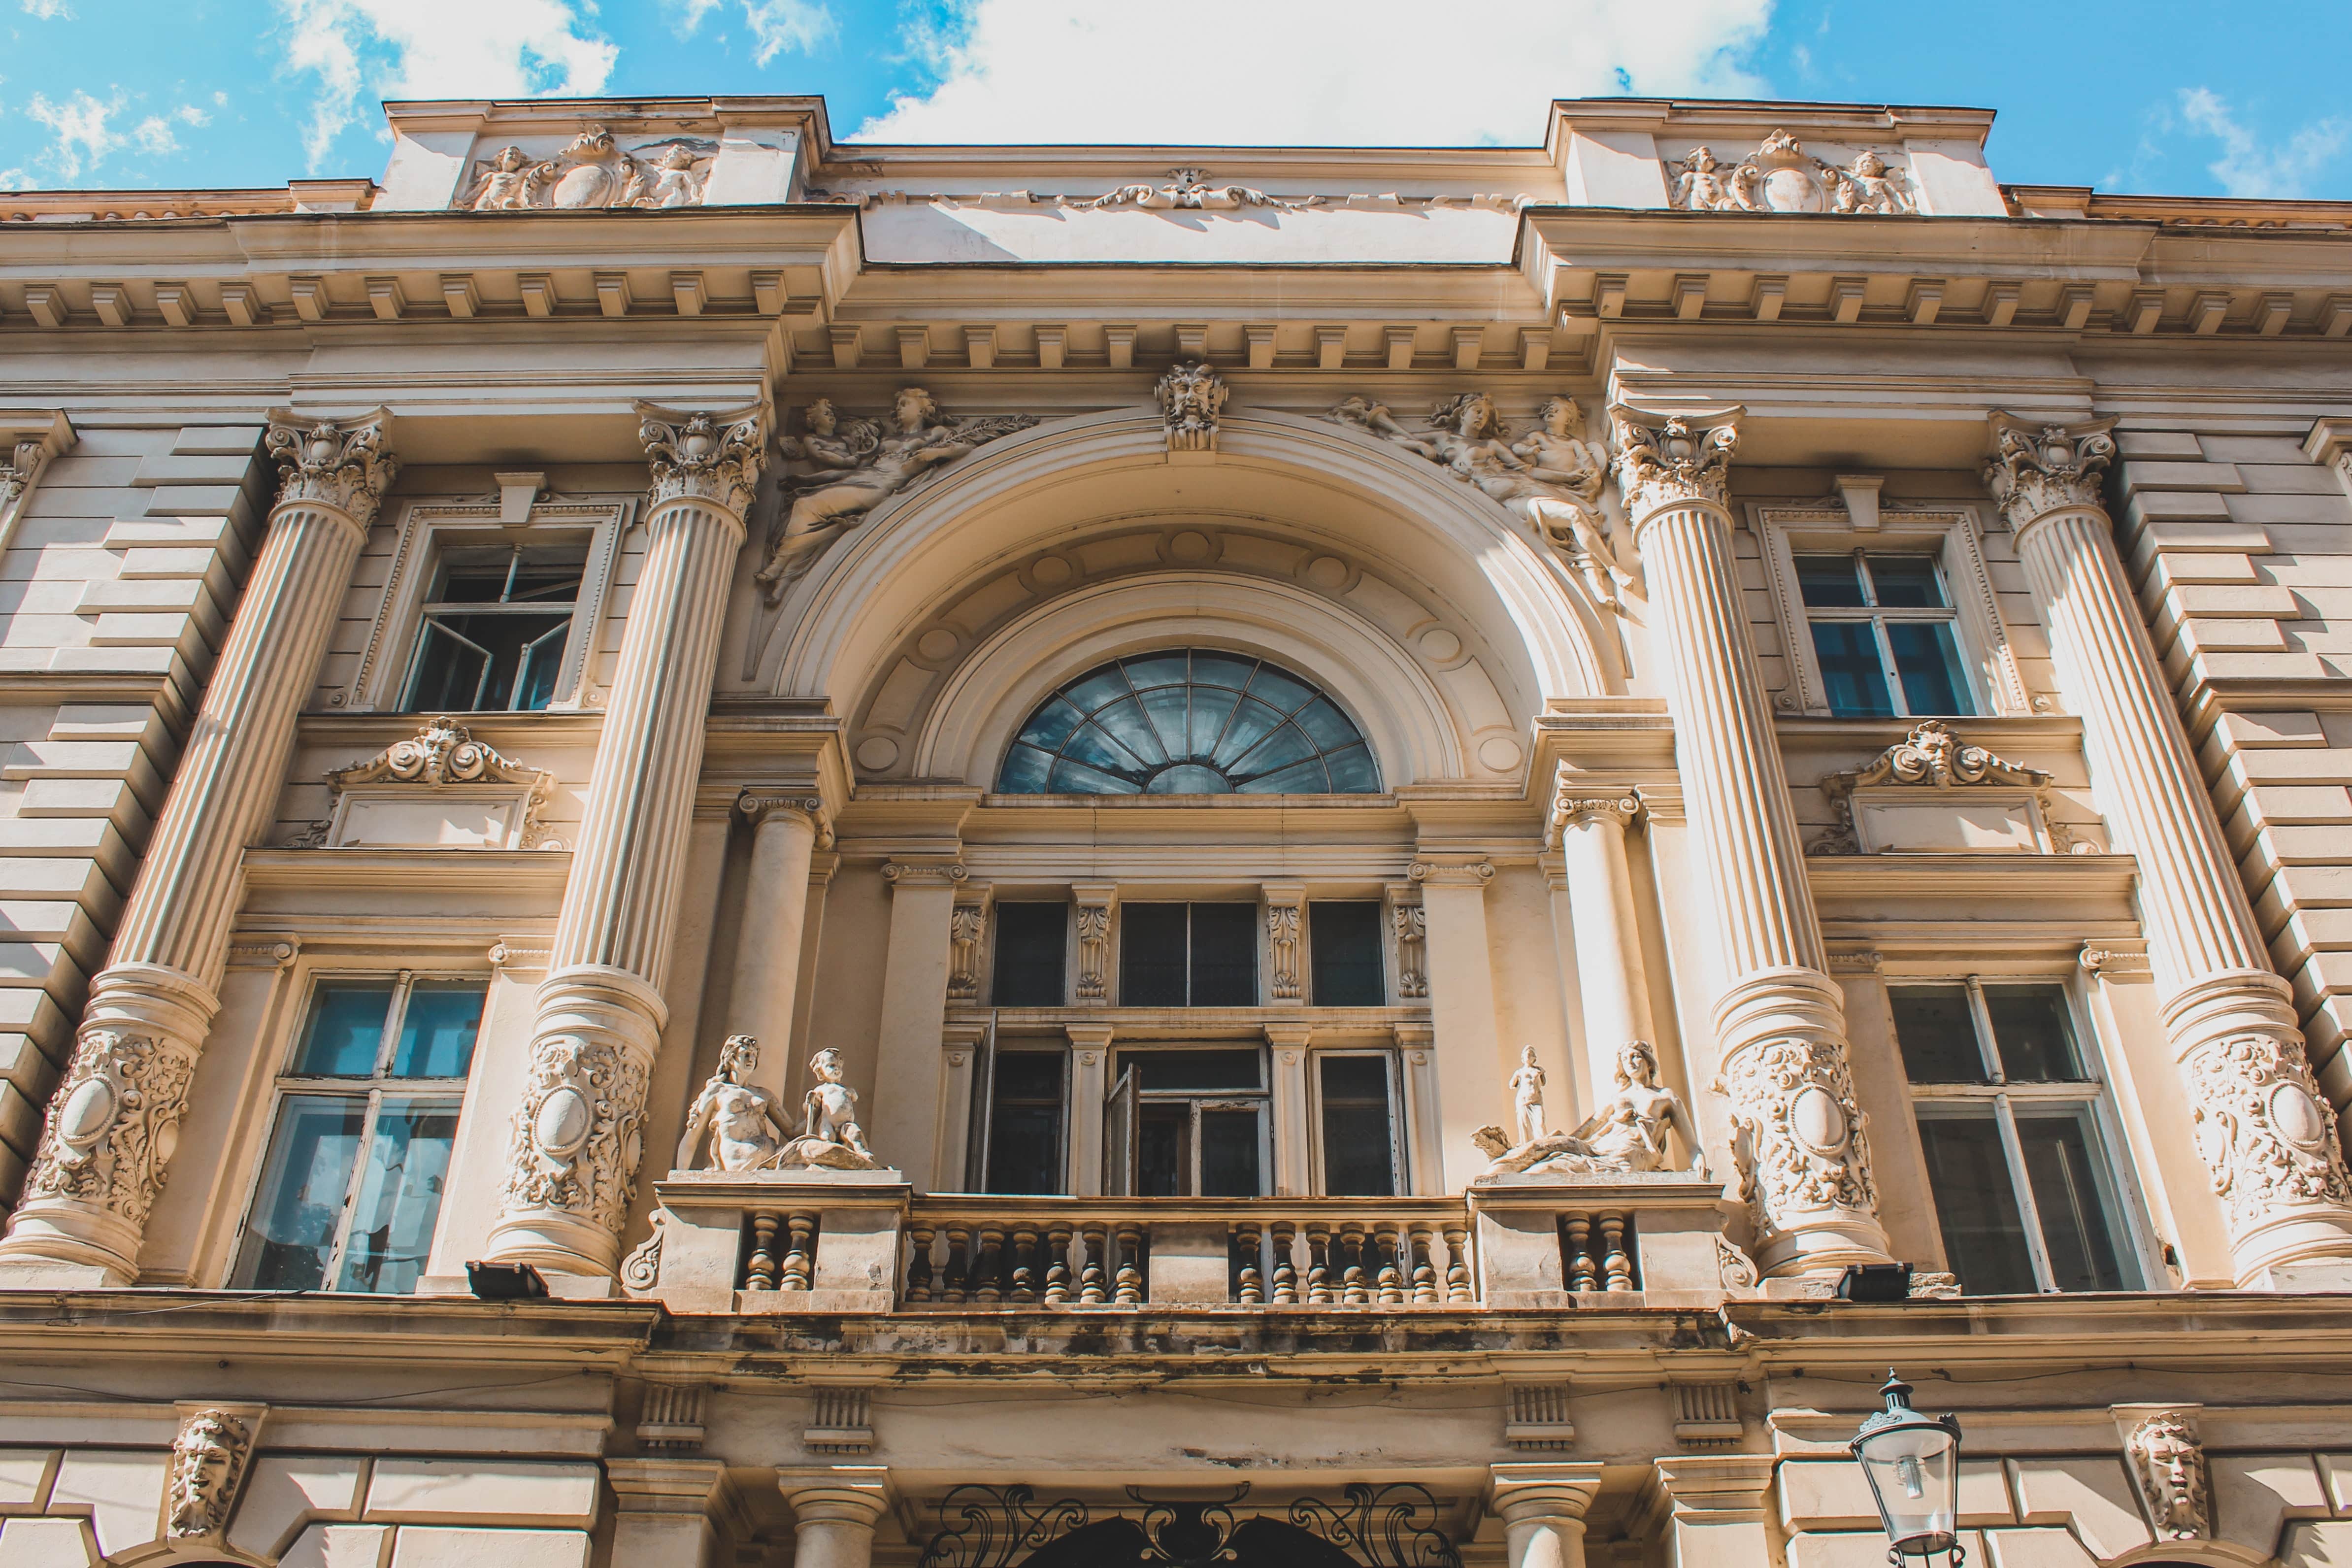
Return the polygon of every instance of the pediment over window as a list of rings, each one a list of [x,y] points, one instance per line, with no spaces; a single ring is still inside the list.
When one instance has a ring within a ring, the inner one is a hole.
[[[556,782],[553,773],[520,765],[478,740],[450,717],[431,719],[415,735],[396,742],[369,760],[326,774],[332,799],[331,814],[290,843],[289,847],[522,849],[565,847],[550,836],[541,818]]]

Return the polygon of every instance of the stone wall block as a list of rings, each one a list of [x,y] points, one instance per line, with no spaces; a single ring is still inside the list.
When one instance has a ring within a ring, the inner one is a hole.
[[[450,1529],[411,1525],[399,1528],[393,1543],[391,1568],[478,1568],[494,1563],[499,1568],[587,1568],[592,1538],[582,1531]]]
[[[2008,1461],[2023,1523],[2066,1526],[2095,1556],[2103,1561],[2147,1544],[2153,1539],[2120,1455],[2103,1457],[2021,1458]]]
[[[593,1464],[474,1459],[428,1460],[404,1458],[380,1459],[374,1466],[362,1518],[367,1522],[553,1526],[587,1530],[595,1521],[600,1477]]]

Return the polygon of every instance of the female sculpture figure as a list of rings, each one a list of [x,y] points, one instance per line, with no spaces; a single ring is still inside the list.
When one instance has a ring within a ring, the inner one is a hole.
[[[1518,1143],[1528,1143],[1543,1135],[1543,1093],[1547,1075],[1538,1064],[1535,1047],[1528,1044],[1522,1049],[1522,1065],[1514,1074],[1510,1081],[1514,1098],[1514,1113]]]
[[[1668,1131],[1678,1131],[1694,1152],[1689,1170],[1703,1176],[1706,1172],[1705,1152],[1694,1120],[1676,1094],[1658,1085],[1655,1051],[1647,1042],[1634,1040],[1621,1047],[1614,1073],[1617,1092],[1571,1134],[1547,1134],[1507,1145],[1502,1128],[1486,1127],[1472,1136],[1492,1162],[1481,1180],[1512,1173],[1604,1174],[1668,1169]]]

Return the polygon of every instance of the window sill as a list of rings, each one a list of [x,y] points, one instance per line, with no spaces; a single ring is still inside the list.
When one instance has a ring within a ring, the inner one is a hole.
[[[1307,1026],[1319,1037],[1371,1037],[1386,1034],[1398,1025],[1428,1024],[1432,1012],[1426,1003],[1373,1007],[1317,1007],[1292,1004],[1242,1007],[1129,1007],[1096,1005],[1045,1007],[994,1008],[972,1004],[950,1004],[947,1013],[950,1022],[984,1024],[993,1017],[999,1030],[1051,1030],[1073,1024],[1111,1026],[1115,1039],[1235,1037],[1257,1037],[1268,1025]]]

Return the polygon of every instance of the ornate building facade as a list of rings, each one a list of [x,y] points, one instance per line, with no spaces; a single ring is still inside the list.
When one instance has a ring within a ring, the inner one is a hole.
[[[2332,1563],[2352,1553],[2352,1192],[2337,1130],[2352,1068],[2352,211],[2332,205],[2123,197],[1998,182],[1980,110],[1613,100],[1557,103],[1541,148],[1433,151],[835,146],[815,99],[394,104],[384,176],[254,191],[0,195],[4,973],[0,1047],[0,1566],[732,1568],[1873,1564],[1887,1542],[1847,1443],[1891,1363],[1961,1425],[1960,1543],[1998,1568]]]

